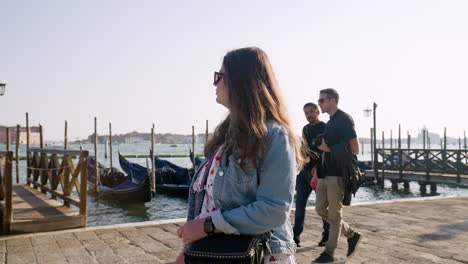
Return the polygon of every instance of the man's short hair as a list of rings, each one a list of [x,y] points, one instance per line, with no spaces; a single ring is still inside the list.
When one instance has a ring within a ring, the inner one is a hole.
[[[336,89],[331,88],[327,88],[322,90],[321,89],[320,94],[325,94],[330,98],[335,98],[337,104],[339,100],[339,95]]]
[[[303,106],[303,110],[304,109],[307,107],[312,107],[315,109],[313,110],[318,110],[318,106],[315,104],[311,102],[307,103]]]

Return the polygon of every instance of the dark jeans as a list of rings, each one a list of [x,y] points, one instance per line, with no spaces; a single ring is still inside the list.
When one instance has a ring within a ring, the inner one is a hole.
[[[312,191],[309,180],[311,179],[310,170],[304,169],[297,175],[296,182],[296,204],[294,225],[293,229],[294,235],[294,241],[298,243],[300,240],[300,236],[303,231],[304,227],[305,211],[307,201]],[[329,223],[322,219],[323,223],[323,228],[322,237],[328,238],[330,226]]]

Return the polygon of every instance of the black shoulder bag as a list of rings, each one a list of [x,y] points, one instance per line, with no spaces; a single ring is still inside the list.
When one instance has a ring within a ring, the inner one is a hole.
[[[264,253],[266,248],[272,232],[268,232],[260,235],[242,235],[220,234],[214,234],[213,236],[209,236],[195,242],[186,249],[184,253],[186,264],[205,264],[209,263],[236,264],[259,264],[263,263]],[[203,180],[206,185],[207,176],[210,169],[209,167],[205,172]],[[210,161],[208,165],[212,165]]]
[[[185,257],[185,263],[190,264],[215,263],[231,264],[259,264],[263,263],[264,253],[264,249],[271,233],[261,234],[263,235],[239,235],[217,234],[197,241],[187,248],[184,253]]]

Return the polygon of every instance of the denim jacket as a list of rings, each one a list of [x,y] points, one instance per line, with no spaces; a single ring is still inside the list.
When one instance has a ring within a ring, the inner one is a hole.
[[[271,253],[278,253],[293,254],[295,250],[291,224],[289,219],[295,187],[295,180],[297,169],[293,142],[283,127],[274,121],[267,121],[269,145],[268,143],[259,171],[247,161],[243,169],[239,164],[241,152],[234,152],[228,157],[223,156],[213,186],[213,194],[216,210],[212,215],[212,220],[216,228],[227,234],[260,234],[275,230],[269,242]],[[200,213],[204,197],[204,192],[195,193],[191,185],[189,193],[189,203],[188,220],[192,220]],[[196,178],[192,177],[192,185]]]

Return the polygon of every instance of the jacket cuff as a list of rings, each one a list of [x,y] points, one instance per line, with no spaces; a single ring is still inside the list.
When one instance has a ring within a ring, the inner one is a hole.
[[[217,210],[211,213],[212,222],[216,228],[216,229],[220,230],[224,233],[227,234],[231,234],[240,235],[239,231],[226,221],[222,215],[221,210]]]

